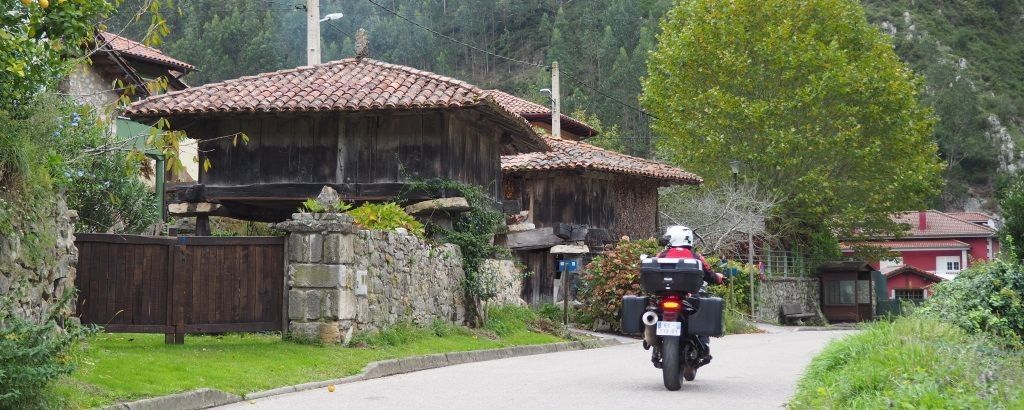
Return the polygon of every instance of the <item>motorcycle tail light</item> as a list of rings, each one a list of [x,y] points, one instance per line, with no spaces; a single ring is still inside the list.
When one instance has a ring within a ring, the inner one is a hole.
[[[678,312],[681,310],[682,302],[678,296],[666,296],[660,300],[660,307],[662,311],[663,320],[670,321],[674,321],[678,316]]]

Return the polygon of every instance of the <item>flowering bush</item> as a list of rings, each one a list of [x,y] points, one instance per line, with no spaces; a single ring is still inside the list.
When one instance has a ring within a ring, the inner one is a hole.
[[[614,327],[618,327],[622,297],[629,294],[638,295],[642,293],[639,277],[640,256],[644,254],[653,255],[659,252],[660,248],[656,241],[652,239],[646,240],[624,240],[619,242],[613,250],[595,258],[587,267],[587,273],[582,276],[583,284],[579,296],[583,304],[581,309],[585,315],[608,322]]]

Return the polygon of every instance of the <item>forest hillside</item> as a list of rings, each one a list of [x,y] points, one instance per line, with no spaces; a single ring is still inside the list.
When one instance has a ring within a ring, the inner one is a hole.
[[[549,87],[549,74],[542,66],[557,60],[562,68],[563,109],[603,129],[596,143],[636,155],[655,157],[649,120],[639,109],[640,78],[645,77],[647,53],[655,46],[659,20],[672,4],[671,0],[321,0],[321,14],[342,12],[343,19],[322,23],[323,61],[353,56],[355,32],[362,27],[370,36],[370,57],[456,77],[486,88],[499,88],[545,104],[547,97],[539,91]],[[994,199],[1009,176],[1024,165],[1021,152],[1024,141],[1024,0],[963,0],[959,1],[863,0],[868,20],[892,36],[898,54],[921,76],[926,103],[934,108],[937,118],[935,136],[946,164],[946,189],[932,201],[935,208],[950,210],[994,208]],[[160,48],[199,67],[200,71],[187,79],[195,85],[305,64],[305,0],[191,0],[177,4],[181,13],[165,13],[170,34]],[[111,20],[109,29],[137,38],[144,36],[131,23]],[[138,0],[128,0],[121,7],[129,10]]]

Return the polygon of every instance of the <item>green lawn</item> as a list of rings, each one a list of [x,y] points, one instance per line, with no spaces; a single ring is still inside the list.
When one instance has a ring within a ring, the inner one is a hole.
[[[208,387],[239,394],[307,382],[343,377],[357,373],[370,362],[395,358],[446,352],[474,350],[562,341],[559,337],[522,330],[511,332],[498,332],[500,337],[458,328],[392,331],[391,337],[363,339],[372,347],[351,348],[302,344],[282,340],[281,335],[262,335],[188,336],[184,345],[165,345],[163,335],[143,334],[97,334],[84,344],[78,359],[79,366],[75,373],[57,384],[55,394],[65,407],[84,408]]]

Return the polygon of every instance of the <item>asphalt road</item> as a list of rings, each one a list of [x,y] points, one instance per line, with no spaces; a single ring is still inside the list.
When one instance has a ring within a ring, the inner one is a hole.
[[[650,365],[649,354],[637,342],[606,348],[522,357],[452,366],[337,386],[333,393],[324,388],[236,404],[228,408],[241,409],[508,409],[637,408],[645,409],[692,407],[698,408],[767,409],[783,407],[794,391],[796,383],[810,360],[828,341],[851,333],[847,331],[804,331],[730,336],[712,340],[713,362],[699,370],[695,382],[684,382],[681,390],[672,393],[663,388],[660,370]]]

